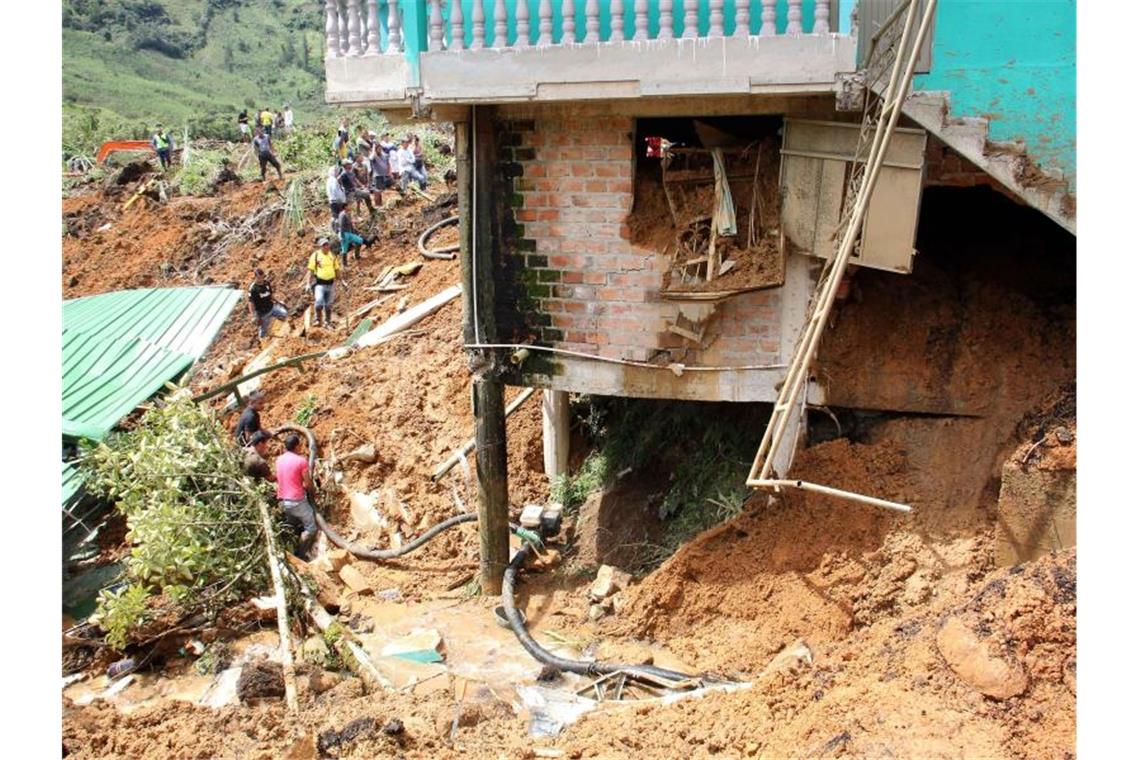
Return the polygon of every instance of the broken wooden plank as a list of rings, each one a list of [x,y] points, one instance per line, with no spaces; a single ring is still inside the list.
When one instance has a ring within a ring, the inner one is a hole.
[[[393,296],[389,295],[377,299],[354,311],[350,316],[351,319],[355,319],[364,315],[377,306],[390,299]]]

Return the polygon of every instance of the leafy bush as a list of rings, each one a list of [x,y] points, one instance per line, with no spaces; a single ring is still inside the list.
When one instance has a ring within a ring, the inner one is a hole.
[[[132,431],[113,434],[103,443],[86,447],[85,464],[90,489],[107,497],[126,518],[132,547],[125,564],[129,586],[118,593],[105,592],[100,596],[96,618],[108,634],[108,642],[119,649],[129,643],[130,633],[146,622],[147,602],[160,594],[184,612],[215,609],[267,589],[268,579],[259,505],[268,495],[265,484],[245,476],[239,456],[222,427],[183,390],[172,395],[166,402],[147,411]]]

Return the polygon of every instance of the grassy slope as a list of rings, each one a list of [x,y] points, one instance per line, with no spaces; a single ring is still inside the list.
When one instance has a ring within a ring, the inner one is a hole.
[[[235,129],[236,112],[250,103],[278,108],[290,101],[301,123],[323,108],[322,35],[317,28],[322,20],[317,4],[303,0],[247,0],[238,7],[236,22],[233,8],[217,9],[206,31],[205,45],[184,59],[172,58],[151,50],[133,50],[129,30],[116,21],[101,25],[98,31],[63,30],[63,75],[65,122],[76,117],[80,107],[96,107],[105,130],[132,133],[118,136],[129,137],[158,120],[171,125],[191,125],[193,133],[216,135],[220,128]],[[207,0],[163,0],[162,5],[174,23],[168,29],[189,33],[197,32]],[[309,67],[301,67],[301,35],[308,39]],[[283,60],[282,44],[291,38],[295,53],[290,61]],[[123,0],[106,0],[106,6],[115,7]],[[226,48],[232,52],[230,66],[226,65]],[[111,40],[104,39],[104,32],[110,32]]]

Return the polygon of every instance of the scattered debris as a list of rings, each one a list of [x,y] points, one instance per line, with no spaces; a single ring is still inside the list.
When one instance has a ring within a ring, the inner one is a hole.
[[[240,700],[244,702],[261,699],[279,699],[285,697],[285,682],[282,664],[265,659],[248,662],[242,667],[237,683],[237,694]]]

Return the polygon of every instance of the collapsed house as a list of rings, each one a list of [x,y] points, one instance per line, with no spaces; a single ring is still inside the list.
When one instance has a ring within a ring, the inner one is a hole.
[[[922,196],[929,187],[990,187],[1075,234],[1074,19],[1067,3],[1010,3],[766,0],[757,6],[687,3],[495,3],[490,23],[481,4],[432,2],[366,4],[326,2],[328,103],[378,105],[389,113],[453,122],[456,126],[465,309],[464,339],[471,356],[480,439],[481,526],[502,538],[491,565],[506,560],[502,385],[544,388],[548,472],[566,468],[568,392],[674,399],[770,402],[776,409],[748,483],[761,486],[803,485],[789,478],[807,407],[840,397],[851,407],[923,411],[905,391],[890,398],[852,377],[828,381],[813,370],[820,335],[858,270],[883,270],[904,278],[913,270]]]

